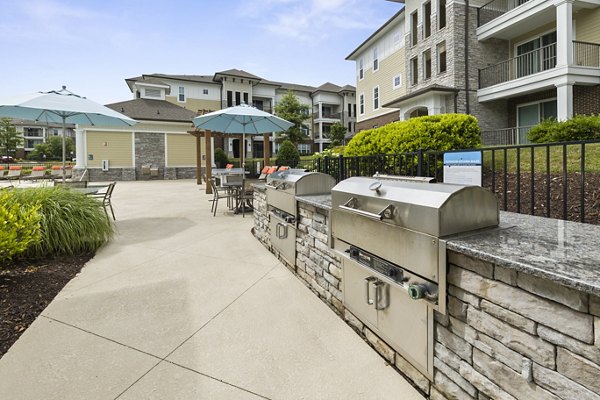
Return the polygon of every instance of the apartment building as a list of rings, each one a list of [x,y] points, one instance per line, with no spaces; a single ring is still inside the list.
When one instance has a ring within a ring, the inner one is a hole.
[[[356,94],[358,99],[357,120],[356,130],[371,129],[398,120],[398,110],[384,105],[396,101],[404,96],[407,92],[407,81],[405,63],[405,17],[404,8],[392,17],[345,58],[356,62],[356,73],[357,79]]]
[[[245,71],[236,69],[232,69],[209,75],[183,75],[149,74],[125,80],[136,98],[152,98],[169,102],[195,112],[213,111],[239,104],[250,104],[265,111],[273,113],[276,105],[288,91],[292,90],[302,104],[306,104],[313,112],[307,116],[306,140],[298,145],[300,152],[306,154],[322,150],[330,145],[329,130],[331,125],[337,122],[343,124],[350,132],[354,131],[356,119],[354,110],[355,100],[355,87],[348,85],[342,87],[329,83],[316,87],[289,83],[270,81]],[[215,146],[221,147],[232,157],[239,157],[239,139],[226,138],[216,138]],[[263,138],[247,137],[245,147],[248,156],[263,157]],[[272,136],[271,141],[271,154],[277,153],[278,146]]]
[[[46,143],[50,137],[57,136],[62,136],[63,128],[61,124],[49,124],[41,122],[29,121],[13,119],[13,123],[19,135],[23,138],[23,143],[16,149],[15,158],[25,158],[28,153],[34,150],[36,145]],[[70,124],[67,124],[65,134],[66,137],[75,138],[74,125]]]
[[[417,116],[451,112],[472,114],[478,118],[485,144],[525,143],[529,128],[544,119],[552,117],[563,120],[578,114],[600,113],[600,3],[596,0],[495,0],[491,1],[415,0],[389,0],[404,4],[405,31],[404,40],[404,62],[407,78],[406,94],[383,104],[383,108],[396,108],[399,120]]]

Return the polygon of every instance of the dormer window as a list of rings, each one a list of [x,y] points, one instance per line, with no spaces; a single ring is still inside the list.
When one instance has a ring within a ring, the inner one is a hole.
[[[145,97],[157,98],[161,98],[161,91],[160,89],[152,88],[145,88]]]

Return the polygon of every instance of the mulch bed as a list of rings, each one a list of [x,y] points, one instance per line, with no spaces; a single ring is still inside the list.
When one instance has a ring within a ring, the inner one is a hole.
[[[49,260],[21,261],[8,264],[0,265],[0,358],[4,355],[12,345],[69,281],[78,274],[86,262],[90,259],[93,255],[82,255],[78,256],[68,256]]]
[[[548,175],[535,173],[532,180],[531,173],[524,173],[519,176],[515,173],[508,173],[505,185],[503,172],[501,170],[497,175],[492,189],[492,178],[490,172],[485,170],[483,178],[484,182],[483,186],[493,190],[499,199],[499,206],[501,210],[554,218],[559,219],[566,219],[570,221],[581,222],[582,211],[581,202],[581,173],[570,173],[566,175],[566,184],[562,174],[549,174],[550,186],[549,195],[547,189]],[[600,174],[594,173],[589,173],[585,175],[583,190],[585,202],[583,208],[584,223],[600,224]],[[563,200],[566,196],[566,211]]]

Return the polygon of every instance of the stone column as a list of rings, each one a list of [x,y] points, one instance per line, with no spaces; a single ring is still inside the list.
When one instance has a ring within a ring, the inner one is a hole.
[[[75,128],[76,140],[76,164],[75,168],[85,169],[87,165],[87,158],[85,140],[85,130],[80,128]]]
[[[572,118],[573,114],[573,82],[565,82],[567,83],[556,84],[557,92],[557,120],[562,121]]]
[[[573,65],[573,14],[572,10],[573,4],[573,0],[555,0],[556,11],[557,41],[556,47],[557,55],[557,66]]]

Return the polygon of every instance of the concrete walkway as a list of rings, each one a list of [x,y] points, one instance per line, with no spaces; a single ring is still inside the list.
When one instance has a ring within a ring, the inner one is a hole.
[[[118,233],[115,239],[100,251],[63,290],[0,361],[0,399],[266,399],[423,399],[418,393],[390,367],[337,316],[284,267],[249,233],[253,223],[251,214],[243,218],[226,211],[224,200],[215,218],[210,212],[209,197],[192,180],[151,182],[118,182],[113,196]]]

